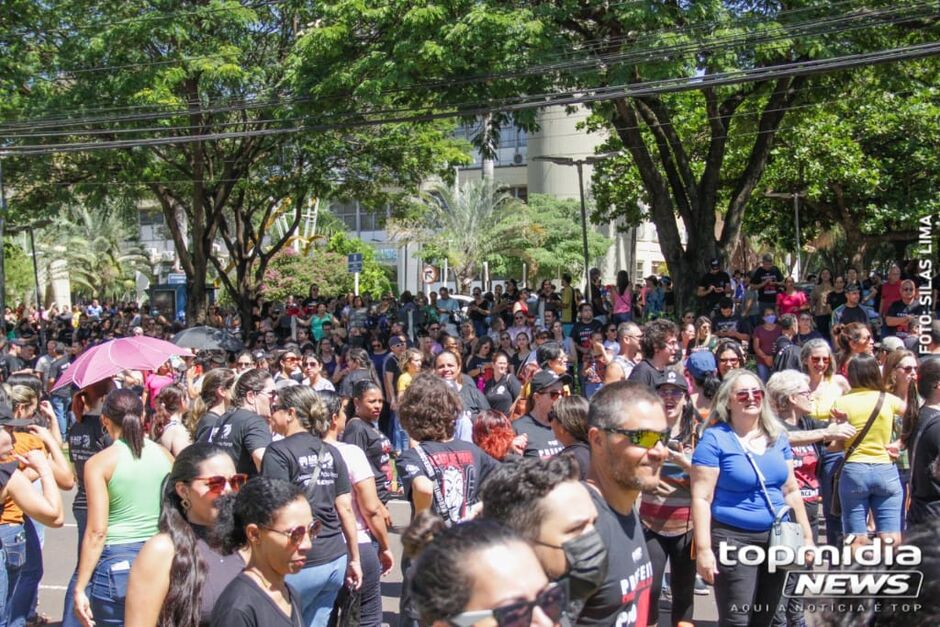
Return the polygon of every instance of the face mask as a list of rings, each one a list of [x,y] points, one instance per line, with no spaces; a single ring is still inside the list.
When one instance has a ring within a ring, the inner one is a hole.
[[[763,318],[763,319],[765,323],[771,324],[775,323],[776,319],[776,315],[768,315]]]
[[[560,547],[543,543],[539,543],[554,548],[562,548],[568,565],[567,572],[558,581],[567,583],[569,590],[569,599],[572,606],[576,604],[578,613],[587,599],[602,585],[606,578],[608,571],[608,552],[596,528],[564,543]]]

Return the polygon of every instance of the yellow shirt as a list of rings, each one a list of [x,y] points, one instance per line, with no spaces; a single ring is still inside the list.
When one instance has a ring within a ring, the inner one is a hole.
[[[894,463],[885,449],[890,442],[895,414],[899,414],[904,401],[892,394],[886,393],[881,409],[865,439],[848,461],[863,463]],[[845,412],[851,425],[861,432],[875,407],[879,392],[868,390],[860,390],[851,392],[837,399],[833,406],[838,410]],[[854,443],[854,438],[845,442],[846,450]]]
[[[405,372],[400,375],[397,384],[397,391],[399,395],[405,391],[411,383],[413,378],[411,374]]]
[[[835,383],[831,377],[827,377],[820,382],[817,387],[812,396],[812,409],[808,416],[818,420],[827,421],[831,419],[830,411],[836,399],[842,396],[842,390],[839,385]],[[869,411],[875,407],[872,405]]]

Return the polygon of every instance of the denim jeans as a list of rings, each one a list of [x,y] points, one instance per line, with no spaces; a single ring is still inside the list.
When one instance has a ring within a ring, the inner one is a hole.
[[[786,624],[786,601],[782,598],[786,572],[782,569],[772,574],[768,572],[766,564],[750,566],[739,563],[732,565],[723,565],[719,559],[718,568],[719,572],[715,579],[715,596],[718,609],[720,626],[763,627]],[[712,545],[716,558],[720,556],[720,543],[735,547],[747,545],[759,546],[767,551],[770,532],[754,532],[721,525],[713,522]]]
[[[762,382],[766,383],[770,377],[772,373],[772,368],[759,361],[758,360],[757,367],[757,372],[759,377]]]
[[[9,590],[7,597],[6,624],[10,627],[24,627],[38,597],[38,589],[43,573],[42,552],[38,530],[33,522],[29,518],[25,518],[23,529],[25,536],[25,560],[17,578],[15,585]]]
[[[870,510],[876,523],[876,530],[881,533],[901,532],[901,513],[903,506],[903,493],[897,469],[894,463],[884,463],[874,464],[855,462],[847,462],[844,467],[839,485],[839,490],[842,508],[842,521],[845,534],[867,535],[867,518]]]
[[[378,543],[359,543],[359,549],[363,575],[360,600],[360,627],[381,627],[383,618],[381,588],[381,565],[378,559]]]
[[[130,569],[144,542],[113,545],[105,545],[90,582],[88,596],[96,626],[120,627],[124,625],[125,605]]]
[[[410,447],[410,440],[408,435],[401,425],[400,419],[397,412],[390,412],[392,437],[391,439],[393,450],[399,452],[407,451]]]
[[[288,575],[286,580],[296,592],[300,601],[304,625],[308,627],[326,627],[330,614],[339,591],[344,582],[347,562],[347,557],[345,554],[331,562],[317,566],[306,567],[296,574]]]
[[[62,627],[81,627],[81,623],[75,615],[73,607],[74,597],[74,589],[77,577],[77,566],[81,551],[84,534],[87,523],[87,509],[73,508],[73,514],[76,520],[78,536],[78,544],[75,570],[68,584],[64,600]]]
[[[2,545],[3,563],[2,583],[0,583],[0,602],[2,606],[0,610],[0,626],[7,627],[12,617],[10,612],[12,598],[20,579],[26,561],[27,532],[22,524],[2,524],[0,528],[0,545]]]
[[[835,467],[842,459],[843,455],[824,454],[821,463],[821,471],[819,476],[822,513],[825,519],[826,533],[826,544],[841,548],[843,538],[841,517],[831,513],[832,497],[832,478]]]
[[[71,420],[70,405],[70,399],[55,396],[51,396],[50,401],[57,420],[62,438],[66,439]]]

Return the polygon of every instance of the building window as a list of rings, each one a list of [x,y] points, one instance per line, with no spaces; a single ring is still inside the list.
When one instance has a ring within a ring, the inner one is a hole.
[[[523,185],[524,186],[515,186],[511,187],[507,190],[510,195],[515,198],[523,202],[527,202],[528,195],[527,192],[527,186]]]

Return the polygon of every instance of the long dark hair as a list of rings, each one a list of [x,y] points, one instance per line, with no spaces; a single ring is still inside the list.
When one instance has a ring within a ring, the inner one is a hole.
[[[198,553],[196,536],[186,516],[186,511],[175,488],[178,482],[188,483],[201,474],[200,465],[210,458],[228,454],[226,450],[210,443],[198,442],[187,447],[177,457],[169,474],[164,481],[158,530],[169,535],[174,547],[174,556],[171,564],[169,586],[157,623],[157,627],[198,627],[202,618],[200,614],[203,585],[207,572],[207,566]]]
[[[140,459],[144,443],[144,431],[142,422],[144,410],[143,404],[139,396],[129,389],[119,389],[109,392],[102,407],[102,415],[108,418],[113,423],[120,426],[122,430],[121,439],[130,449],[135,459]]]
[[[628,272],[625,270],[621,270],[617,273],[616,284],[617,291],[622,297],[627,292],[630,287],[630,280]]]

